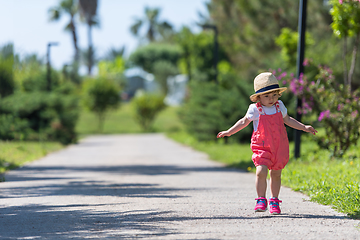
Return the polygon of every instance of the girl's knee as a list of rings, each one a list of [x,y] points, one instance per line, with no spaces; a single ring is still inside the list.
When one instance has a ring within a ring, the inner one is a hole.
[[[268,169],[267,166],[263,165],[260,165],[256,167],[256,176],[259,178],[266,178],[268,173]]]
[[[270,177],[273,178],[281,178],[281,174],[282,170],[270,170]]]

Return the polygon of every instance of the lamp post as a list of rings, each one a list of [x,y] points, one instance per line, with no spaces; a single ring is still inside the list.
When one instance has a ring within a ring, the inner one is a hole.
[[[214,79],[216,84],[218,83],[217,78],[218,72],[217,68],[218,60],[218,31],[216,26],[211,24],[204,24],[200,26],[204,29],[210,29],[214,30],[214,63],[214,68],[215,72]]]
[[[49,42],[47,45],[47,91],[51,91],[51,74],[50,57],[50,47],[52,46],[56,46],[59,44],[56,42]]]
[[[305,44],[305,36],[306,22],[306,18],[307,0],[300,0],[299,5],[299,11],[298,30],[299,36],[297,48],[297,72],[296,76],[299,80],[300,76],[304,73],[304,68],[303,64],[304,60]],[[294,154],[295,158],[299,158],[300,156],[301,133],[301,131],[297,130],[296,130],[295,131],[295,137],[294,135],[295,145]],[[302,99],[298,98],[297,99],[296,120],[301,121],[302,114],[297,110],[302,107]]]

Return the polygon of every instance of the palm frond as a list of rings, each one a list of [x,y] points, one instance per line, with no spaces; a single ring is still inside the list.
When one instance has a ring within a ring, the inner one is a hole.
[[[140,19],[136,19],[134,24],[132,26],[131,24],[130,30],[132,34],[133,32],[133,35],[137,36],[140,28],[141,28],[141,27],[143,23],[144,22]]]
[[[48,10],[49,14],[49,20],[52,21],[56,21],[60,19],[61,15],[61,9],[58,7],[53,7]]]

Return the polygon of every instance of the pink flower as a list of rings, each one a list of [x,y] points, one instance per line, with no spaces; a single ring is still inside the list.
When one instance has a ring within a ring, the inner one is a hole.
[[[342,4],[343,4],[343,0],[339,0],[339,3]]]
[[[309,60],[307,59],[305,59],[303,63],[303,66],[307,66],[309,64]]]
[[[340,111],[343,109],[344,105],[342,104],[338,104],[337,110]]]
[[[321,112],[318,118],[318,121],[322,121],[323,118],[329,118],[330,116],[330,110],[326,110],[326,111]]]
[[[358,114],[358,111],[356,110],[352,112],[351,115],[351,116],[354,120]]]

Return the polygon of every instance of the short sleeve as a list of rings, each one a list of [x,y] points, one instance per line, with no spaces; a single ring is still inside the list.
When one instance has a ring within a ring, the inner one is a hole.
[[[259,119],[259,114],[257,109],[256,104],[250,104],[246,114],[245,117],[251,121],[255,121]]]
[[[287,114],[287,109],[284,104],[281,100],[278,100],[281,113],[282,113],[283,119]]]

